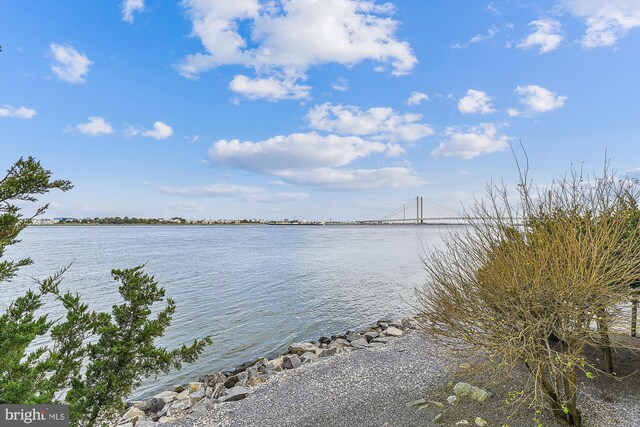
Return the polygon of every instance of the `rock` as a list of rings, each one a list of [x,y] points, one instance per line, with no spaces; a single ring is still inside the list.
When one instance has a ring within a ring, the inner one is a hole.
[[[474,400],[480,402],[484,402],[487,398],[491,396],[491,393],[483,389],[464,382],[459,382],[453,386],[453,390],[456,395],[461,397],[468,396]]]
[[[157,421],[160,423],[167,423],[171,422],[178,421],[178,417],[164,416]]]
[[[224,397],[219,400],[225,402],[237,401],[243,399],[248,396],[251,392],[250,388],[240,386],[236,386],[230,389],[229,389],[227,393]]]
[[[189,384],[188,382],[187,388],[191,393],[199,391],[200,389],[204,389],[205,385],[203,382],[190,382]]]
[[[154,414],[151,414],[150,417],[153,421],[157,421],[160,418],[168,414],[168,409],[169,409],[171,405],[170,404],[166,404],[163,408],[163,409],[158,412]]]
[[[413,401],[406,404],[407,407],[412,407],[416,409],[421,410],[426,408],[429,406],[429,402],[425,399],[419,399],[414,401]]]
[[[394,327],[398,329],[403,330],[405,329],[405,327],[400,320],[395,320],[391,322],[390,322],[388,326],[389,327]]]
[[[248,374],[248,378],[251,379],[251,378],[256,376],[259,375],[259,368],[255,366],[253,366],[244,371]]]
[[[364,333],[364,336],[367,341],[370,342],[379,335],[378,332],[373,331],[369,331],[369,332]]]
[[[487,426],[488,422],[485,420],[479,417],[476,417],[474,421],[476,425],[482,427]]]
[[[376,323],[378,326],[382,326],[383,324],[387,324],[391,322],[393,320],[387,319],[381,319],[376,322]]]
[[[141,420],[136,422],[135,427],[154,427],[155,423],[153,421],[149,420]]]
[[[388,322],[380,322],[382,323],[378,323],[378,325],[382,330],[386,330],[388,328],[389,324]]]
[[[285,357],[281,356],[277,358],[266,362],[266,366],[269,370],[278,372],[283,370],[283,360],[284,358]]]
[[[146,413],[156,413],[160,411],[165,406],[165,402],[162,398],[152,398],[152,399],[140,402],[136,402],[133,406],[141,410]]]
[[[354,348],[354,349],[358,349],[368,347],[372,347],[364,337],[363,337],[352,341],[351,342],[351,343]]]
[[[214,389],[213,387],[207,386],[205,389],[205,397],[211,400]]]
[[[406,406],[411,407],[415,407],[429,402],[425,399],[419,399],[414,401],[406,403]]]
[[[134,427],[134,424],[131,422],[123,422],[119,424],[116,425],[119,427]]]
[[[258,385],[266,382],[267,378],[266,376],[262,375],[261,376],[257,376],[253,377],[247,382],[247,386],[250,387],[254,387]]]
[[[324,348],[326,349],[321,349],[315,354],[320,357],[325,357],[332,356],[336,354],[338,350],[338,347],[334,346],[335,347]]]
[[[369,342],[372,344],[381,344],[379,343],[385,344],[389,342],[389,338],[385,337],[378,337],[373,339]]]
[[[299,367],[302,363],[298,355],[296,354],[291,354],[293,355],[284,356],[282,366],[285,369],[294,369]]]
[[[440,408],[444,408],[445,406],[442,402],[430,400],[428,402],[433,405]]]
[[[154,398],[160,399],[164,401],[166,403],[164,404],[169,404],[173,402],[176,398],[178,394],[178,393],[171,391],[164,391],[154,396]]]
[[[312,352],[305,352],[300,358],[302,364],[309,363],[315,360],[319,357],[316,353]],[[329,351],[327,349],[323,349],[318,351],[323,352]]]
[[[235,375],[233,375],[227,378],[224,383],[225,387],[230,388],[231,388],[237,385],[244,386],[246,386],[247,381],[249,376],[248,372],[244,371],[239,373]]]
[[[459,426],[469,426],[470,424],[468,420],[464,419],[463,419],[459,421],[454,425]]]
[[[471,364],[467,362],[464,362],[459,365],[459,369],[466,370],[470,370],[472,366],[471,365]]]
[[[444,417],[442,413],[439,413],[433,420],[434,423],[443,423],[444,421]]]
[[[329,344],[331,343],[331,339],[327,337],[323,336],[319,338],[319,342],[322,344]]]
[[[336,346],[341,345],[339,346],[347,347],[351,346],[351,344],[347,339],[341,338],[336,338],[329,346],[329,347],[334,346]]]
[[[360,339],[364,339],[364,336],[360,334],[351,332],[353,333],[351,333],[347,334],[346,337],[347,340],[352,343],[352,342]]]
[[[299,356],[305,353],[306,352],[316,352],[317,348],[316,346],[310,343],[295,343],[291,345],[290,345],[288,349],[288,353],[299,355]]]
[[[171,416],[181,415],[183,411],[187,410],[195,405],[196,401],[195,399],[187,398],[186,399],[178,400],[172,404],[169,408],[167,412],[168,415]]]
[[[133,406],[133,407],[129,408],[121,418],[120,420],[120,424],[129,422],[131,423],[135,423],[140,420],[146,420],[145,412]]]
[[[457,396],[453,395],[449,396],[448,395],[447,402],[451,405],[455,405],[459,400]]]
[[[185,390],[185,387],[182,385],[177,384],[179,385],[173,385],[173,389],[176,393],[180,393]]]
[[[263,357],[258,358],[254,360],[255,361],[245,362],[236,366],[233,372],[230,373],[230,375],[236,375],[247,370],[248,369],[252,367],[256,367],[257,368],[264,365],[264,364],[267,359]]]
[[[226,376],[220,372],[216,372],[216,373],[204,375],[199,378],[199,381],[204,383],[206,386],[210,386],[212,387],[216,385],[218,383],[223,382],[226,380]]]
[[[196,403],[193,408],[191,412],[187,418],[194,420],[203,416],[208,412],[215,408],[215,403],[207,399],[203,399]]]
[[[403,320],[402,323],[406,328],[413,329],[418,329],[419,325],[418,321],[414,318],[413,318],[410,317]]]
[[[190,397],[191,399],[200,400],[204,397],[205,397],[205,387],[201,388],[198,391],[190,393]]]
[[[223,383],[218,383],[213,390],[211,395],[211,399],[218,399],[225,394],[226,390],[227,390]]]
[[[183,400],[188,398],[189,396],[189,390],[186,389],[181,392],[177,394],[176,399],[177,400]]]
[[[396,327],[390,326],[386,329],[386,335],[395,337],[399,337],[403,335],[403,331]]]

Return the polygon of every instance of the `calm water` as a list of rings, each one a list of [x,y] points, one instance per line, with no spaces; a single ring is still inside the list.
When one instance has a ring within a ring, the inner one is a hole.
[[[143,263],[178,304],[172,325],[160,344],[171,347],[211,334],[214,342],[196,363],[161,378],[146,380],[135,396],[147,395],[175,384],[196,380],[200,374],[231,368],[242,362],[285,349],[289,343],[344,331],[388,316],[399,317],[413,313],[414,288],[425,280],[420,259],[424,247],[438,246],[447,232],[445,227],[429,226],[367,227],[361,226],[292,227],[272,226],[176,227],[128,226],[124,227],[30,227],[21,234],[22,242],[6,251],[9,260],[29,255],[35,264],[24,268],[13,284],[4,285],[0,297],[0,306],[4,307],[34,282],[29,277],[41,278],[73,262],[66,274],[62,287],[82,294],[93,309],[106,310],[119,301],[116,282],[110,276],[110,269],[132,267]]]

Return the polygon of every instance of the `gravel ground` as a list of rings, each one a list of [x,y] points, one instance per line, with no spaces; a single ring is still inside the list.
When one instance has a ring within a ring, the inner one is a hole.
[[[510,390],[521,388],[525,372],[513,372],[502,382],[488,386],[486,373],[471,373],[458,369],[463,359],[441,349],[433,340],[418,332],[411,332],[401,338],[392,339],[389,343],[321,359],[294,370],[285,371],[272,376],[265,384],[259,386],[244,400],[217,405],[210,411],[186,418],[183,425],[193,427],[228,426],[238,427],[251,426],[261,427],[276,426],[350,426],[455,426],[458,421],[467,419],[472,427],[477,416],[488,421],[487,427],[507,425],[511,427],[537,426],[535,411],[523,407],[514,413],[504,402]],[[581,396],[585,427],[625,427],[640,426],[640,381],[634,369],[640,366],[638,355],[617,355],[622,361],[617,369],[624,375],[632,375],[624,383],[608,378],[589,386],[585,395]],[[451,387],[457,381],[467,381],[486,388],[494,394],[483,404],[463,400],[455,406],[446,405],[442,408],[433,404],[421,410],[406,406],[406,403],[422,398],[446,403],[446,397],[451,394]],[[550,416],[544,414],[537,416],[544,427],[557,425]],[[440,422],[433,421],[440,412],[443,416]]]

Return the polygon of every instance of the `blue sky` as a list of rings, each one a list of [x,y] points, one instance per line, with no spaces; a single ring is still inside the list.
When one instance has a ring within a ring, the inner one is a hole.
[[[47,216],[119,216],[213,218],[378,219],[416,195],[456,210],[482,193],[486,181],[503,179],[513,184],[518,176],[509,144],[522,142],[529,156],[532,178],[543,185],[574,165],[599,170],[607,153],[619,175],[640,176],[640,1],[491,1],[239,0],[229,1],[91,0],[54,2],[6,0],[0,18],[0,160],[4,169],[21,156],[33,155],[58,176],[72,180],[76,187],[71,192],[46,196],[52,207]]]

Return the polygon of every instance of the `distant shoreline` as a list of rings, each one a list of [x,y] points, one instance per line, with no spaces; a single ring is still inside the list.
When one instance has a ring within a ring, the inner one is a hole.
[[[330,227],[341,226],[383,226],[387,227],[408,226],[448,226],[469,225],[464,223],[433,222],[415,223],[384,223],[362,222],[334,222],[325,224],[315,223],[187,223],[183,224],[179,223],[167,223],[147,224],[143,223],[135,224],[123,224],[111,223],[107,224],[77,223],[30,224],[27,226],[40,227],[164,227],[168,226],[177,227],[186,227],[190,226],[203,227],[218,227],[241,226],[259,226],[263,227],[274,226],[287,228],[290,227],[321,227],[326,226]]]

